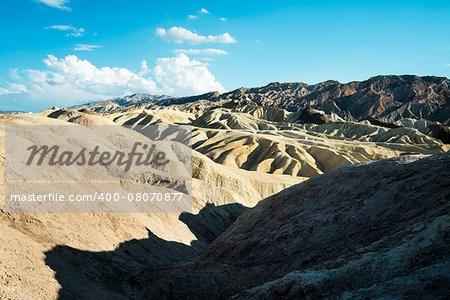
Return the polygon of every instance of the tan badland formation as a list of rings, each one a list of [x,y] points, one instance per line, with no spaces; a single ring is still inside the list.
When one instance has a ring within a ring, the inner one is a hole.
[[[134,239],[140,240],[148,238],[149,230],[159,239],[189,245],[197,243],[195,247],[186,254],[168,249],[168,253],[156,243],[154,250],[146,249],[154,254],[148,260],[150,264],[175,261],[192,257],[204,248],[211,241],[208,235],[196,237],[188,226],[179,219],[180,213],[138,214],[73,214],[69,213],[55,214],[6,214],[3,209],[1,213],[0,255],[1,259],[0,270],[0,298],[31,299],[38,298],[42,299],[57,298],[60,287],[53,271],[46,263],[44,253],[59,245],[66,245],[76,249],[94,251],[111,251],[124,242]],[[253,206],[260,200],[307,178],[284,175],[260,174],[254,177],[250,171],[235,169],[215,163],[200,153],[193,152],[193,214],[197,214],[208,202],[218,206],[233,203],[239,203],[247,207]],[[1,125],[66,125],[66,122],[36,115],[1,115]],[[226,226],[230,225],[241,211],[243,207],[235,212],[215,212],[214,217],[223,218]],[[205,220],[201,227],[208,228],[210,220]],[[1,166],[5,167],[4,153],[2,153]],[[4,131],[3,133],[1,149],[4,149]],[[142,257],[148,256],[142,251]],[[62,142],[55,139],[56,144]],[[86,116],[87,120],[93,116]],[[2,194],[2,207],[4,199]]]
[[[427,155],[448,152],[449,145],[434,137],[429,126],[445,121],[446,113],[439,109],[448,102],[445,86],[438,78],[401,78],[418,92],[405,105],[415,109],[400,108],[389,114],[402,117],[381,120],[379,125],[342,108],[325,112],[309,109],[292,110],[292,95],[301,96],[303,102],[314,93],[321,94],[318,108],[325,109],[330,102],[342,104],[342,96],[356,106],[357,93],[369,93],[372,100],[386,87],[395,101],[402,90],[394,79],[377,79],[372,82],[341,86],[331,82],[313,87],[296,84],[275,84],[255,89],[243,89],[220,95],[216,93],[177,99],[165,97],[151,99],[154,103],[146,104],[146,95],[140,95],[69,109],[54,108],[35,114],[0,115],[0,125],[125,125],[129,126],[176,124],[192,127],[192,178],[193,197],[191,213],[157,213],[109,214],[103,213],[13,214],[0,211],[0,298],[23,299],[89,298],[172,297],[228,296],[261,298],[315,296],[331,291],[331,296],[346,296],[395,294],[390,285],[414,293],[415,289],[440,291],[445,266],[438,265],[438,259],[444,260],[441,228],[449,223],[443,211],[448,205],[448,154],[427,160],[424,156],[404,156],[414,154]],[[417,107],[425,105],[420,99],[428,83],[437,91],[431,97],[431,120],[417,120]],[[417,286],[408,288],[403,285],[397,266]],[[400,157],[392,161],[346,167],[354,163],[386,159]],[[4,133],[2,129],[0,165],[5,168]],[[368,267],[372,264],[386,267],[385,273],[378,273]],[[346,280],[339,288],[333,283],[344,279],[355,283],[353,288]],[[253,261],[267,266],[267,271],[255,267]],[[378,277],[354,279],[362,273]],[[423,281],[413,267],[427,275]],[[237,217],[255,205],[230,228]],[[411,266],[405,266],[405,260],[412,260]],[[168,269],[162,265],[178,263]],[[106,138],[91,136],[93,140]],[[54,137],[54,144],[62,140]]]

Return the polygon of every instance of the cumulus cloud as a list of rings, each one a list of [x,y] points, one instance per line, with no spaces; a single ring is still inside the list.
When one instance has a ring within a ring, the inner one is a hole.
[[[223,17],[222,18],[221,16],[220,21],[224,21],[229,20],[227,18]]]
[[[70,11],[71,9],[65,5],[69,3],[69,0],[36,0],[37,2],[42,3],[51,7],[57,8],[59,9],[66,10]]]
[[[47,106],[59,105],[66,106],[91,100],[107,99],[136,92],[158,94],[166,94],[178,96],[197,94],[217,90],[223,92],[224,88],[209,71],[206,64],[190,58],[181,52],[178,56],[157,59],[154,68],[150,69],[144,59],[141,64],[141,71],[133,72],[126,68],[112,67],[97,67],[87,60],[83,60],[74,55],[69,55],[63,58],[58,58],[52,55],[43,60],[46,69],[36,69],[14,70],[16,74],[16,83],[10,83],[5,87],[0,87],[0,95],[28,93],[23,99],[29,99]]]
[[[68,25],[55,25],[51,26],[45,28],[47,29],[53,29],[63,31],[69,31],[68,35],[70,35],[75,37],[79,37],[83,35],[85,31],[86,30],[82,28],[78,28]]]
[[[208,49],[176,49],[175,48],[174,53],[182,53],[194,55],[223,55],[230,54],[224,50],[220,49],[214,49],[210,48]]]
[[[193,15],[188,15],[188,19],[193,20],[199,18],[197,16]]]
[[[204,8],[201,8],[198,12],[202,14],[210,14],[210,12]]]
[[[92,50],[97,48],[101,48],[104,46],[96,45],[92,45],[80,44],[76,44],[74,50],[77,51],[92,51]]]
[[[132,72],[125,68],[111,67],[106,67],[98,68],[87,60],[82,60],[73,54],[60,59],[50,54],[43,62],[47,67],[48,71],[38,71],[43,75],[42,79],[35,80],[35,83],[41,84],[60,85],[69,85],[73,88],[79,89],[93,94],[112,95],[124,91],[131,91],[136,90],[140,91],[147,90],[156,90],[156,85],[153,80],[144,78]]]
[[[161,85],[163,90],[168,91],[169,94],[188,95],[197,94],[212,91],[217,91],[221,92],[225,91],[224,87],[220,84],[210,72],[205,64],[196,60],[191,60],[186,54],[181,53],[176,56],[168,58],[159,58],[156,62],[156,66],[153,71],[154,76],[157,82]]]
[[[157,28],[155,34],[160,37],[167,42],[182,43],[186,42],[190,44],[215,43],[235,43],[236,41],[228,32],[217,35],[210,35],[206,36],[200,35],[182,27],[178,27],[174,26],[167,30],[163,28]]]

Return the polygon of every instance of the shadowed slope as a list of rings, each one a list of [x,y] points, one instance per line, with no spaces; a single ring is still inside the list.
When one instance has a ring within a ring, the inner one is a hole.
[[[55,276],[61,286],[59,293],[59,299],[72,299],[81,297],[85,299],[130,299],[134,293],[130,289],[134,281],[124,281],[130,273],[144,267],[169,264],[175,262],[190,259],[197,255],[208,245],[231,225],[246,208],[239,204],[231,204],[220,206],[208,204],[197,215],[186,213],[181,214],[179,219],[187,225],[197,237],[190,246],[180,243],[161,239],[148,229],[148,238],[139,240],[136,239],[121,243],[114,251],[105,251],[99,252],[85,251],[66,246],[57,246],[46,253],[46,264],[56,272]]]
[[[141,298],[202,298],[206,295],[213,297],[226,298],[241,292],[236,298],[299,298],[307,296],[316,297],[327,295],[331,297],[360,296],[367,291],[376,298],[385,295],[408,297],[415,294],[424,297],[443,297],[448,294],[449,220],[448,216],[450,191],[450,153],[428,156],[410,156],[348,166],[298,184],[260,202],[256,207],[245,213],[198,258],[192,263],[180,263],[166,268],[148,269],[132,277],[138,281],[137,290]],[[167,288],[176,282],[180,283],[175,290]],[[287,277],[266,284],[283,276]],[[257,289],[244,291],[259,285]],[[391,283],[395,288],[389,288]]]

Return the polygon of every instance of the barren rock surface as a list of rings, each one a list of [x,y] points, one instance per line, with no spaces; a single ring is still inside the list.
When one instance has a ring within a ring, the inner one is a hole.
[[[152,268],[132,276],[138,283],[137,288],[142,298],[199,297],[203,295],[222,298],[251,299],[336,297],[343,298],[402,297],[445,298],[449,292],[449,215],[450,179],[449,175],[450,155],[446,153],[432,156],[409,156],[370,163],[365,163],[344,167],[287,189],[262,201],[254,208],[246,212],[199,257],[190,262],[176,264],[169,267]],[[177,289],[168,288],[177,281]]]

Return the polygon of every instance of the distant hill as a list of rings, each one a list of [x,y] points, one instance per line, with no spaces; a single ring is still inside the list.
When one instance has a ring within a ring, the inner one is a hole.
[[[119,108],[127,107],[142,104],[150,104],[159,101],[171,98],[170,96],[145,94],[136,93],[131,95],[125,96],[103,101],[98,101],[87,103],[82,105],[69,107],[70,108],[86,109],[91,110],[98,112],[108,112],[113,111]]]
[[[13,111],[4,110],[0,110],[0,114],[7,114],[19,112],[24,112],[22,111],[17,111],[11,110]]]

